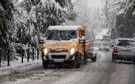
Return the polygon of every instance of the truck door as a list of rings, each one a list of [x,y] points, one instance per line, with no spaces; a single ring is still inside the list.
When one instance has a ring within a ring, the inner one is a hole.
[[[79,44],[80,48],[79,48],[81,53],[84,54],[85,50],[85,39],[83,35],[82,37],[82,30],[80,28],[79,33]]]

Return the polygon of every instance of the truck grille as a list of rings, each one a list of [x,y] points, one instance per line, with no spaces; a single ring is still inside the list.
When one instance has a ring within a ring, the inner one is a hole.
[[[61,51],[57,50],[50,50],[51,53],[59,53],[64,52],[68,52],[68,50],[59,50]]]
[[[57,59],[65,59],[66,57],[66,55],[51,55],[52,58]]]

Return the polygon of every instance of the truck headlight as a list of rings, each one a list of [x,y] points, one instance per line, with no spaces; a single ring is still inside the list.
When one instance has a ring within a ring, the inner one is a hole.
[[[43,49],[46,45],[47,44],[43,44]]]
[[[75,48],[71,48],[70,53],[70,55],[74,55],[75,53]]]
[[[47,56],[48,52],[48,49],[46,47],[43,51],[45,56]]]

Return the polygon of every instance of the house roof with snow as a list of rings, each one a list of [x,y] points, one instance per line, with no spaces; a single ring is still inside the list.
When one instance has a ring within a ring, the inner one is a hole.
[[[68,26],[49,26],[48,29],[51,30],[76,30],[78,28],[82,28],[82,26],[78,25],[70,25]]]
[[[108,30],[107,34],[103,35],[104,36],[111,36],[111,32],[109,31]]]

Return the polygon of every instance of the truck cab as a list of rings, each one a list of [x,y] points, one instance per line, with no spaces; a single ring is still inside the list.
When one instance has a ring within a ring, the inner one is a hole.
[[[43,52],[42,56],[43,60],[43,67],[46,68],[47,68],[49,64],[66,63],[67,63],[74,66],[74,67],[79,68],[81,63],[86,63],[87,59],[87,57],[86,52],[90,50],[90,41],[85,39],[85,26],[49,26],[48,29],[45,34],[45,39],[43,45]]]

